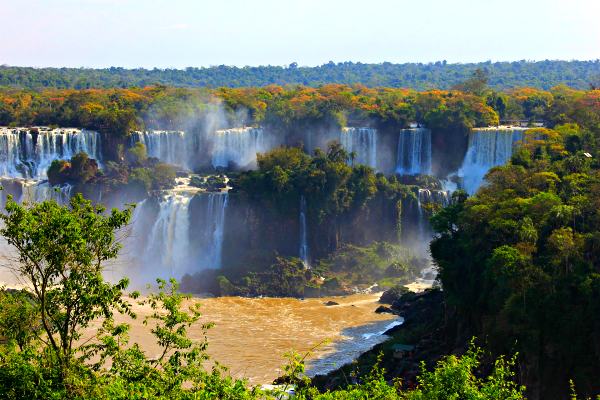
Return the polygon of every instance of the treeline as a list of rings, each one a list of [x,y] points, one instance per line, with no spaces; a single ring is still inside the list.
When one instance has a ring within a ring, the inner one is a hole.
[[[396,64],[387,62],[376,64],[345,62],[336,64],[332,62],[317,67],[299,67],[295,62],[286,67],[277,66],[239,67],[221,65],[205,68],[167,69],[127,69],[114,67],[103,69],[69,68],[41,68],[0,66],[0,86],[36,89],[41,88],[81,89],[141,87],[158,84],[181,87],[242,87],[275,85],[303,85],[315,87],[332,83],[353,85],[359,84],[371,87],[381,86],[422,90],[437,89],[448,89],[466,79],[477,69],[484,69],[490,76],[490,85],[497,90],[526,86],[547,89],[557,85],[565,85],[579,89],[587,89],[592,85],[600,85],[600,61],[545,61],[531,62],[523,60],[514,62],[490,62],[459,64],[450,64],[445,61],[430,63],[414,63]]]
[[[433,129],[466,131],[472,127],[494,125],[502,121],[545,121],[550,125],[572,122],[588,125],[590,116],[597,112],[600,90],[581,91],[559,86],[546,91],[532,88],[519,88],[506,91],[496,91],[487,87],[488,77],[480,71],[452,90],[432,90],[420,92],[414,90],[387,88],[368,88],[364,86],[330,85],[314,88],[305,86],[250,88],[188,89],[157,86],[130,89],[46,90],[36,91],[13,89],[0,89],[0,126],[24,126],[47,125],[72,126],[97,130],[115,137],[124,136],[134,129],[186,129],[205,128],[209,120],[222,127],[260,124],[285,133],[318,123],[323,126],[370,125],[382,129],[407,127],[410,122],[416,121]]]

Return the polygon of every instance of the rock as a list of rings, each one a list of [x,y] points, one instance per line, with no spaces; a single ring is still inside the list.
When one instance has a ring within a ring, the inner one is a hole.
[[[381,314],[382,313],[393,313],[393,310],[390,308],[386,306],[380,305],[375,311],[375,313]]]
[[[408,292],[407,288],[403,286],[396,286],[384,292],[380,297],[379,302],[385,304],[390,304],[390,305],[399,300],[402,296]]]
[[[323,304],[326,306],[335,306],[340,304],[334,301],[328,301]]]

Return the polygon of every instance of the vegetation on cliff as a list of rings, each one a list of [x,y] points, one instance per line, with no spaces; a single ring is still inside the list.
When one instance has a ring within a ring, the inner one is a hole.
[[[47,172],[49,183],[53,185],[71,184],[77,186],[81,192],[85,192],[85,185],[98,186],[98,190],[103,193],[109,193],[127,188],[139,198],[145,198],[152,192],[172,188],[175,184],[176,170],[174,166],[161,162],[156,158],[148,157],[145,145],[139,142],[126,151],[126,157],[119,162],[108,161],[102,170],[99,169],[96,160],[90,158],[86,153],[82,152],[75,155],[69,160],[53,160]]]
[[[600,134],[600,113],[589,111],[579,116],[582,125],[571,124],[559,125],[552,129],[539,129],[528,131],[521,149],[515,153],[510,164],[492,169],[487,176],[488,183],[473,198],[459,197],[455,203],[437,213],[431,220],[439,235],[431,244],[431,251],[439,267],[439,274],[448,306],[454,311],[462,335],[486,337],[491,348],[496,354],[514,350],[521,354],[520,366],[522,379],[527,385],[533,398],[556,398],[558,393],[565,395],[569,387],[569,379],[573,379],[578,390],[589,395],[600,391],[597,378],[600,367],[599,337],[600,317],[600,266],[598,241],[600,237],[600,172],[598,138]]]
[[[224,124],[244,123],[248,125],[261,124],[282,129],[316,122],[339,124],[356,121],[365,121],[380,127],[392,124],[399,129],[414,121],[433,128],[438,127],[465,126],[469,127],[493,125],[499,120],[543,120],[559,123],[571,122],[587,108],[594,107],[594,100],[598,95],[597,91],[581,91],[562,86],[556,86],[547,91],[525,87],[502,91],[491,90],[486,84],[481,88],[472,85],[460,86],[455,90],[431,90],[419,92],[411,89],[369,88],[362,86],[327,85],[316,88],[302,86],[269,86],[261,88],[180,89],[161,86],[150,86],[142,88],[71,90],[47,89],[36,91],[0,88],[0,125],[22,126],[43,125],[74,126],[97,130],[116,137],[125,136],[133,129],[191,129],[205,123],[224,107]]]

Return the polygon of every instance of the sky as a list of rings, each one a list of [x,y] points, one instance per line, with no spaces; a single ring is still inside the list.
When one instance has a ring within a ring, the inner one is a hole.
[[[295,62],[304,67],[326,63],[348,61],[369,63],[392,62],[428,62],[435,61],[462,62],[561,59],[600,60],[600,0],[0,0],[0,64],[43,67],[110,67],[181,68],[220,65],[286,65]]]

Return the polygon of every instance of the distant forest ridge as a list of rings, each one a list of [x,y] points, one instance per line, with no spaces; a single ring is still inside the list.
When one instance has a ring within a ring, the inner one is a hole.
[[[312,86],[334,83],[353,85],[360,84],[371,87],[397,87],[421,90],[434,89],[449,89],[471,77],[475,70],[482,69],[488,74],[490,87],[500,90],[528,86],[547,90],[558,85],[565,85],[579,89],[587,89],[600,86],[600,60],[584,61],[545,61],[488,62],[459,64],[451,64],[444,61],[432,63],[413,63],[397,64],[391,63],[371,64],[347,62],[339,63],[330,62],[317,67],[299,67],[295,62],[286,67],[277,66],[239,67],[225,65],[202,68],[170,69],[129,69],[113,67],[102,69],[76,68],[43,68],[0,66],[0,86],[35,89],[46,88],[74,89],[143,87],[157,84],[180,87],[237,87],[297,84]]]

